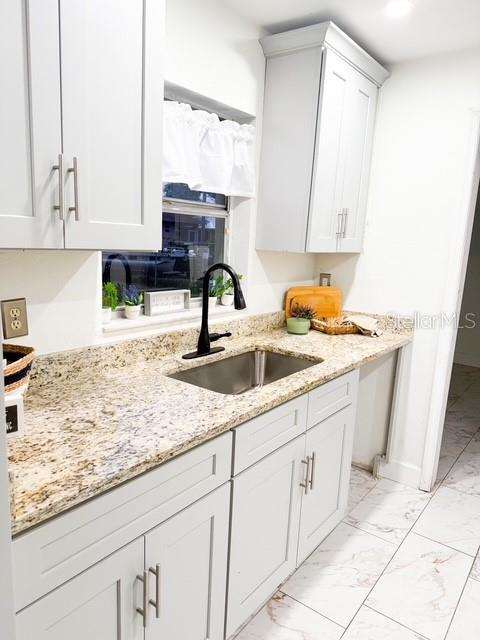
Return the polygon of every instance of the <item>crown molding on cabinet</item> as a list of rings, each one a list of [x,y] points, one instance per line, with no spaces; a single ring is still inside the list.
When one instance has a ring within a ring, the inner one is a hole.
[[[326,22],[264,37],[260,41],[266,58],[289,52],[320,46],[330,48],[345,59],[359,71],[374,82],[377,86],[381,87],[389,75],[389,71],[379,63],[332,22]]]

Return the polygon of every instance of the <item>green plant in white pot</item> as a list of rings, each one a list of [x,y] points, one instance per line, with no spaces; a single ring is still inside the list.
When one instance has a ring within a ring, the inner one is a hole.
[[[143,293],[139,292],[135,285],[131,285],[123,288],[122,296],[122,300],[124,304],[124,311],[126,319],[135,319],[139,317],[141,308],[141,304],[143,303]]]
[[[220,276],[216,281],[221,299],[221,304],[224,306],[229,306],[233,305],[234,301],[234,292],[233,281],[229,277],[226,281]],[[244,277],[240,274],[238,275],[239,282]]]
[[[110,281],[103,284],[102,289],[102,322],[106,324],[111,321],[112,312],[116,310],[119,302],[119,294],[117,285]]]
[[[209,299],[208,301],[209,307],[209,311],[215,308],[217,304],[219,296],[221,295],[221,292],[217,282],[219,278],[210,281],[209,286],[209,290],[208,295]],[[224,281],[220,277],[220,280]]]
[[[310,329],[310,321],[316,317],[316,313],[312,307],[308,305],[297,304],[292,308],[291,313],[292,317],[287,319],[287,329],[288,333],[298,335],[307,335]]]

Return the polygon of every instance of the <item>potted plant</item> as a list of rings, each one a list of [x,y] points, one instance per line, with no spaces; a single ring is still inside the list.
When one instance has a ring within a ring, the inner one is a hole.
[[[234,301],[234,292],[233,283],[230,277],[225,281],[222,277],[220,277],[221,283],[219,286],[220,293],[221,299],[221,304],[224,306],[229,306],[233,305]],[[238,279],[242,280],[243,276],[240,274],[238,274]]]
[[[219,288],[217,282],[219,279],[222,280],[220,276],[219,278],[210,281],[209,286],[209,290],[208,294],[209,300],[208,302],[209,306],[209,311],[215,308],[217,304],[219,295],[220,295]]]
[[[123,288],[122,300],[125,306],[124,309],[125,317],[128,319],[135,319],[139,317],[141,308],[141,305],[143,301],[143,293],[139,292],[135,285],[131,285]]]
[[[308,305],[297,304],[291,311],[292,317],[287,319],[287,329],[288,333],[299,335],[303,335],[308,334],[310,327],[310,321],[316,317],[316,313],[312,307]]]
[[[106,324],[111,321],[112,311],[116,311],[119,301],[119,295],[117,286],[113,282],[107,281],[109,282],[104,283],[102,289],[102,322]]]

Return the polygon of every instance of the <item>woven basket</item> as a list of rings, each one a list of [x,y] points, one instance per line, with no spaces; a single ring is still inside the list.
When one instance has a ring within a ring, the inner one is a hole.
[[[3,344],[3,358],[7,360],[7,364],[4,370],[4,377],[5,393],[10,393],[28,385],[29,378],[35,354],[34,349],[30,347],[15,345]]]
[[[357,326],[349,322],[345,322],[342,318],[336,319],[327,319],[329,320],[311,319],[311,328],[329,335],[339,335],[354,334],[361,333]]]

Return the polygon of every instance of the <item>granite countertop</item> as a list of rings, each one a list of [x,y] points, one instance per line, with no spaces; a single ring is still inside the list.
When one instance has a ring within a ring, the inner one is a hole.
[[[227,351],[203,359],[186,361],[180,358],[197,333],[167,343],[170,355],[163,355],[152,347],[155,359],[128,360],[124,353],[147,350],[147,344],[127,344],[112,351],[89,350],[87,354],[75,353],[75,365],[55,364],[54,360],[46,358],[37,367],[49,372],[49,379],[35,384],[35,376],[25,400],[26,436],[9,441],[9,464],[12,504],[12,533],[17,534],[168,460],[238,425],[327,381],[401,347],[412,339],[409,331],[387,331],[375,338],[357,335],[329,336],[313,331],[308,336],[292,336],[268,323],[253,322],[243,336],[222,341]],[[309,368],[263,387],[235,396],[226,396],[166,377],[169,373],[244,352],[253,348],[266,348],[279,352],[323,361]],[[106,362],[115,351],[115,361]]]

